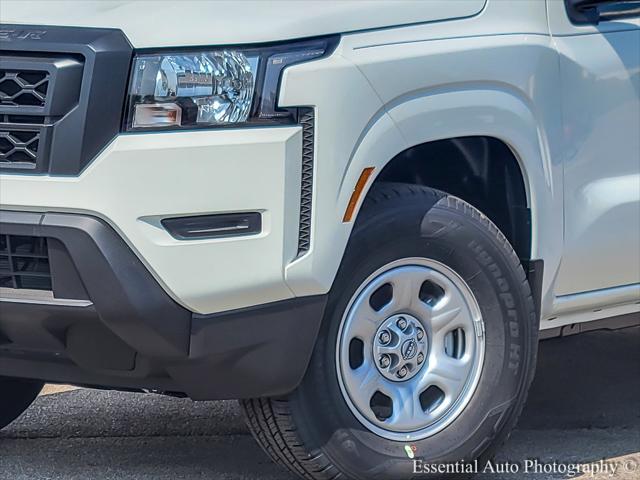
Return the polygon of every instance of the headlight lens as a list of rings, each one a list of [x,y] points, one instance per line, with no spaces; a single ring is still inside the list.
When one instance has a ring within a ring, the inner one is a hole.
[[[218,125],[246,121],[249,115],[254,91],[258,60],[257,56],[247,57],[243,52],[222,50],[213,52],[194,53],[182,55],[143,55],[136,57],[131,88],[131,95],[138,99],[134,104],[132,123],[132,128],[145,128],[159,126],[180,126],[183,121],[197,124]]]
[[[125,123],[125,130],[140,130],[236,126],[250,124],[288,123],[295,119],[291,109],[277,109],[278,85],[283,69],[291,64],[316,58],[325,54],[333,43],[330,38],[262,48],[223,49],[180,52],[140,53],[134,58]]]

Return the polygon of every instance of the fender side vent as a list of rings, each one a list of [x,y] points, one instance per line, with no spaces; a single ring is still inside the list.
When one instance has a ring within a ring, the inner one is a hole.
[[[298,258],[310,250],[311,234],[312,208],[314,155],[315,116],[313,108],[300,108],[299,123],[302,127],[302,165],[301,188],[300,220],[299,225]]]

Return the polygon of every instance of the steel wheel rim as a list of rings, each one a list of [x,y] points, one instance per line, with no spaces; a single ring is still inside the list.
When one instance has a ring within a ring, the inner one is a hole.
[[[484,325],[480,309],[473,293],[465,281],[449,267],[435,260],[414,257],[397,260],[382,267],[365,280],[350,301],[340,324],[336,352],[336,366],[341,391],[350,410],[367,429],[384,438],[400,441],[417,440],[434,435],[453,422],[468,405],[478,384],[484,361],[485,343]],[[414,369],[402,376],[398,369],[407,361],[414,363]],[[422,346],[415,327],[423,329]],[[389,354],[391,361],[382,360],[381,354]],[[372,300],[373,295],[382,304],[380,308]],[[401,316],[408,326],[403,330],[404,323],[397,324]],[[417,357],[421,352],[425,358],[421,363]],[[383,334],[389,332],[390,340]],[[412,338],[416,344],[413,351]]]

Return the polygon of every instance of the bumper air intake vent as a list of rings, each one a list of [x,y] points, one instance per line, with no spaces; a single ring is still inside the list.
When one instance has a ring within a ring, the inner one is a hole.
[[[8,235],[0,234],[0,287],[5,288],[40,290],[51,290],[52,286],[47,244],[47,239],[43,237]]]

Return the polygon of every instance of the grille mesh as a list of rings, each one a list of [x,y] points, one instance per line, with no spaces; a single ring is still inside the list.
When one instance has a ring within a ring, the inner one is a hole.
[[[0,287],[20,289],[51,290],[52,286],[46,238],[40,237],[9,235],[0,234]]]
[[[42,129],[32,124],[43,124],[45,117],[32,113],[43,112],[45,107],[51,78],[49,72],[41,70],[0,69],[0,106],[5,110],[0,119],[0,167],[7,168],[24,168],[35,169],[39,159],[39,151],[42,141]],[[31,116],[24,116],[25,112]]]
[[[24,129],[18,130],[14,130],[2,125],[0,128],[0,164],[29,164],[35,166],[37,159],[38,150],[40,141],[40,130],[28,130]]]
[[[0,104],[10,106],[27,106],[44,107],[49,83],[49,73],[44,71],[14,71],[0,70]]]
[[[303,255],[310,249],[312,209],[313,179],[314,159],[314,129],[315,121],[314,110],[310,108],[301,109],[299,122],[302,127],[302,164],[301,197],[298,248],[298,257]]]

